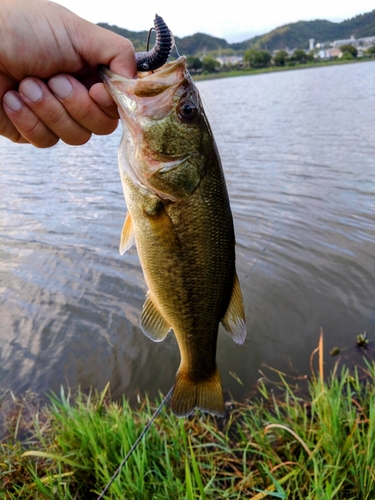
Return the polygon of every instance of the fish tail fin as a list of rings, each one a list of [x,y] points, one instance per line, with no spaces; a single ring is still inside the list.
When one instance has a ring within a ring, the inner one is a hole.
[[[172,397],[172,410],[175,415],[179,417],[185,417],[191,414],[196,408],[202,411],[218,416],[224,416],[225,412],[225,408],[220,374],[217,367],[215,371],[208,379],[197,381],[192,380],[188,372],[180,369],[177,374]]]

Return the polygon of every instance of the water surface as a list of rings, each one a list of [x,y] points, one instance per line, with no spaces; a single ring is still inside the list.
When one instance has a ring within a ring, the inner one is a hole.
[[[221,153],[235,222],[238,272],[244,295],[249,335],[243,347],[235,344],[221,328],[217,355],[225,389],[240,398],[253,386],[265,364],[290,373],[309,373],[309,357],[317,343],[321,326],[325,334],[327,369],[332,365],[327,352],[336,345],[355,363],[362,357],[354,348],[356,335],[367,331],[370,340],[375,341],[375,127],[375,62],[212,80],[198,83]],[[132,399],[138,391],[156,395],[159,389],[165,392],[171,387],[180,358],[173,334],[157,345],[143,335],[138,323],[146,289],[135,247],[121,257],[118,252],[119,237],[126,212],[117,166],[120,129],[110,136],[93,138],[85,147],[71,147],[61,144],[46,151],[14,144],[0,137],[0,236],[0,386],[18,392],[30,389],[41,393],[50,389],[58,391],[61,384],[102,389],[109,380],[115,397],[123,393]],[[229,373],[234,372],[244,381],[243,389]]]

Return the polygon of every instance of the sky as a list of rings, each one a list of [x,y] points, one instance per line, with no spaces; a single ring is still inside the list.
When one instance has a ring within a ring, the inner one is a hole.
[[[273,0],[257,2],[250,2],[242,0],[232,0],[219,7],[217,2],[208,2],[204,0],[190,0],[180,1],[160,0],[156,1],[144,0],[129,2],[122,0],[54,0],[84,18],[95,23],[104,22],[134,31],[148,30],[152,26],[155,13],[161,15],[175,36],[182,37],[200,32],[224,39],[231,43],[245,40],[253,36],[266,33],[272,29],[291,22],[325,19],[334,22],[339,22],[370,11],[375,7],[374,0],[359,0],[352,2],[346,2],[342,0],[320,0],[296,2],[296,0]]]

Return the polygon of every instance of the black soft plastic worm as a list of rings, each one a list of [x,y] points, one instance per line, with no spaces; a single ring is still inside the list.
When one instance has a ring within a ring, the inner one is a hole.
[[[150,51],[135,53],[137,68],[138,71],[152,71],[158,69],[166,63],[173,48],[174,44],[174,39],[172,34],[162,17],[155,14],[154,25],[156,33],[156,41],[154,46]]]

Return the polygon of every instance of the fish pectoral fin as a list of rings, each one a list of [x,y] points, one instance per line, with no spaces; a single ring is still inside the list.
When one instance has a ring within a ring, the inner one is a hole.
[[[238,278],[236,274],[234,279],[231,298],[226,312],[224,317],[221,322],[235,343],[243,344],[246,337],[246,326],[243,299],[241,290]]]
[[[159,342],[163,340],[171,329],[171,327],[164,319],[157,308],[154,304],[150,296],[147,295],[143,308],[140,320],[140,323],[143,333],[152,340],[156,342]]]
[[[122,230],[121,235],[119,249],[120,254],[123,255],[135,242],[133,227],[131,218],[129,212],[128,212],[125,219]]]

